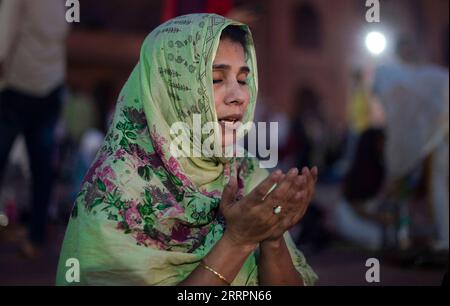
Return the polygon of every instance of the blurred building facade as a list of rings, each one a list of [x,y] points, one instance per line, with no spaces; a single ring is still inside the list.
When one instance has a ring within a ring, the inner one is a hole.
[[[334,129],[344,129],[346,117],[345,106],[349,97],[352,70],[362,68],[369,69],[377,63],[377,59],[371,58],[364,46],[364,35],[371,30],[384,31],[388,39],[388,49],[386,57],[393,53],[393,46],[397,37],[404,34],[413,35],[420,43],[424,57],[431,62],[448,67],[448,22],[449,0],[380,0],[381,14],[381,23],[369,23],[364,19],[368,9],[363,0],[246,0],[245,4],[256,5],[262,8],[258,22],[252,28],[255,37],[260,73],[260,95],[268,111],[279,110],[292,114],[299,110],[299,99],[305,91],[314,95],[325,118]],[[70,87],[91,92],[103,89],[102,99],[107,99],[108,106],[113,106],[120,90],[138,59],[140,46],[146,35],[161,22],[164,0],[130,0],[125,2],[116,0],[103,0],[91,1],[81,0],[81,23],[74,26],[68,43],[69,65],[68,83]]]
[[[366,12],[365,1],[359,0],[342,0],[338,1],[320,0],[309,1],[297,0],[272,1],[268,0],[266,4],[266,16],[261,24],[264,29],[258,29],[258,35],[263,35],[258,42],[261,46],[257,51],[261,65],[261,89],[270,99],[270,104],[280,106],[287,112],[295,109],[300,92],[308,87],[315,92],[330,123],[337,128],[345,119],[345,105],[349,98],[350,76],[353,69],[372,66],[377,63],[367,52],[364,45],[364,35],[372,29],[385,32],[388,38],[388,52],[392,53],[394,41],[399,35],[407,34],[415,36],[423,48],[424,57],[437,64],[448,65],[445,61],[445,38],[448,32],[448,1],[433,0],[429,1],[402,0],[388,1],[380,0],[381,12],[381,24],[368,24],[365,19]]]

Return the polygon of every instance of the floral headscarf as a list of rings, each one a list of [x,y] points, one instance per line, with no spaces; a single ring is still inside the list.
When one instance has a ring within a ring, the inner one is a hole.
[[[170,144],[174,136],[170,134],[170,126],[176,122],[186,122],[192,131],[192,114],[201,114],[202,122],[218,122],[214,104],[212,78],[212,63],[220,40],[221,30],[230,25],[238,25],[248,33],[246,61],[251,70],[248,79],[250,100],[243,122],[253,120],[257,91],[257,67],[252,38],[247,26],[214,14],[195,14],[177,17],[159,26],[144,41],[139,61],[121,92],[117,104],[114,118],[103,145],[83,182],[72,212],[61,253],[57,277],[57,284],[70,284],[65,277],[67,269],[65,263],[68,258],[79,259],[81,284],[175,285],[186,278],[221,237],[226,225],[218,210],[222,191],[231,176],[237,176],[239,188],[238,196],[244,196],[268,175],[267,171],[259,168],[257,160],[249,157],[241,158],[188,157],[176,158],[171,155]],[[251,254],[232,284],[240,285],[257,284],[257,269],[255,254]],[[290,237],[285,235],[295,265],[303,276],[306,284],[312,283],[316,277],[305,261],[304,257],[295,247]]]

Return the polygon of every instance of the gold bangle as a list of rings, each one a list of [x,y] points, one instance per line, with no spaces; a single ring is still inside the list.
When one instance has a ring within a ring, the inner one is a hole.
[[[211,272],[223,281],[228,285],[230,285],[230,282],[222,275],[218,272],[214,270],[214,269],[210,267],[203,261],[202,260],[200,264],[206,269]]]

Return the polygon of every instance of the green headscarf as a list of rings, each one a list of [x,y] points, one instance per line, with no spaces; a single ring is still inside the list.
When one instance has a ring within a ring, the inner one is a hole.
[[[250,32],[247,26],[214,14],[195,14],[177,17],[159,26],[144,41],[139,61],[121,92],[117,104],[114,118],[103,145],[85,178],[75,203],[67,230],[61,253],[57,276],[57,284],[122,285],[175,285],[187,277],[222,236],[225,226],[225,222],[218,209],[223,189],[231,176],[237,176],[239,185],[239,198],[248,193],[268,175],[267,171],[260,168],[256,159],[248,157],[240,158],[194,157],[176,158],[170,153],[170,143],[175,136],[170,134],[170,126],[176,122],[186,122],[192,131],[192,114],[201,114],[202,122],[218,122],[213,97],[212,66],[222,30],[229,25],[241,26],[248,34],[246,61],[251,70],[248,79],[250,100],[243,122],[253,121],[257,90],[257,68],[254,47]],[[312,284],[316,277],[286,232],[285,238],[295,265],[303,277],[305,284]],[[247,259],[232,285],[257,285],[257,265],[254,253]],[[80,262],[80,283],[69,283],[65,277],[69,268],[65,265],[71,257]]]

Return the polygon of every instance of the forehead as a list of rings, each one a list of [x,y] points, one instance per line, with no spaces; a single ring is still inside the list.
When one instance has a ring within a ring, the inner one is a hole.
[[[231,63],[236,63],[240,65],[245,64],[245,54],[244,49],[239,42],[235,42],[229,39],[221,39],[215,56],[214,63],[224,62],[225,61]]]

